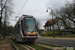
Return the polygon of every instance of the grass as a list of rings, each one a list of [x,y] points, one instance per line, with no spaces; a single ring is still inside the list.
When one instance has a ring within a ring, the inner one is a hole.
[[[68,35],[64,35],[66,36],[62,35],[62,37],[59,36],[61,35],[56,35],[55,37],[65,38],[75,38],[75,34],[72,34]],[[54,36],[48,36],[48,37],[52,37]],[[47,36],[46,36],[46,37],[47,37]]]
[[[20,45],[20,44],[16,42],[12,39],[11,39],[15,46],[20,50],[27,50],[25,48]]]
[[[64,36],[63,37],[71,38],[75,38],[75,35],[66,35]]]
[[[49,46],[54,47],[60,48],[64,50],[67,50],[67,47],[60,46],[56,45],[50,44],[39,42],[34,42],[36,43]],[[74,48],[74,50],[75,50],[75,49]]]
[[[34,44],[27,44],[28,46],[32,46],[31,47],[36,49],[37,50],[51,50],[53,49],[49,49],[42,46],[39,46],[33,43]]]
[[[4,38],[0,38],[0,41],[4,40]]]
[[[75,34],[70,34],[72,35],[66,35],[64,36],[63,34],[61,38],[75,38]],[[61,37],[59,36],[61,35],[57,36],[55,37]]]
[[[39,43],[40,44],[49,46],[54,47],[63,47],[61,46],[50,44],[40,42],[36,42],[34,43]]]
[[[4,38],[0,38],[0,46],[2,44],[1,41],[5,39]]]
[[[52,49],[45,48],[41,46],[36,45],[33,43],[26,43],[27,45],[31,47],[36,49],[37,50],[50,50]],[[12,41],[19,50],[27,50],[25,48],[20,45],[20,44],[16,42],[12,39],[11,38]]]
[[[31,47],[36,49],[37,50],[52,50],[41,46],[36,45],[33,43],[24,43]],[[19,50],[27,50],[25,48],[20,45],[21,44],[16,42],[12,39],[11,38],[12,41]]]

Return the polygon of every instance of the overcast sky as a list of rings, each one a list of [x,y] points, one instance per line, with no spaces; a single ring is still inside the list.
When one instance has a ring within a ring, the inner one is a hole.
[[[14,8],[14,12],[15,12],[13,15],[12,19],[15,19],[15,16],[17,16],[21,17],[23,14],[28,15],[32,15],[41,23],[41,27],[39,28],[44,29],[44,27],[43,27],[46,21],[52,17],[48,15],[50,14],[46,12],[48,6],[49,7],[53,9],[58,9],[63,6],[64,6],[66,2],[65,3],[66,0],[27,0],[27,3],[26,3],[21,12],[20,11],[25,2],[26,0],[13,0],[14,4],[15,4]],[[14,26],[16,22],[14,21],[13,20],[10,24]],[[67,0],[70,1],[71,2],[73,0]],[[19,13],[20,12],[20,15]]]

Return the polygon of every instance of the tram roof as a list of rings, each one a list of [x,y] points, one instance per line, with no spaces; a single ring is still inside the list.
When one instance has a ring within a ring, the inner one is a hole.
[[[22,17],[32,17],[33,19],[33,16],[29,15],[22,15]]]
[[[31,15],[23,15],[18,19],[30,18],[35,18]]]

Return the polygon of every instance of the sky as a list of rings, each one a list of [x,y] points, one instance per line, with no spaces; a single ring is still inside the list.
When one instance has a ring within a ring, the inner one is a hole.
[[[14,6],[14,10],[12,10],[16,13],[13,14],[11,19],[15,19],[16,20],[15,18],[16,16],[21,17],[24,13],[26,15],[30,15],[34,16],[35,19],[40,22],[40,27],[41,25],[40,29],[44,29],[44,27],[43,27],[47,20],[51,19],[52,18],[51,14],[49,17],[49,12],[52,12],[50,11],[47,13],[46,11],[48,6],[49,7],[54,10],[57,9],[58,9],[65,5],[65,3],[68,3],[66,2],[67,0],[27,0],[27,3],[26,0],[13,0]],[[13,26],[14,26],[16,22],[17,21],[13,21],[9,24]],[[24,4],[25,3],[26,1],[26,3],[22,10],[21,9]],[[68,0],[70,2],[72,2],[72,0]],[[21,10],[21,13],[20,11]],[[19,12],[20,12],[20,13],[19,14]],[[18,21],[18,18],[17,19]]]

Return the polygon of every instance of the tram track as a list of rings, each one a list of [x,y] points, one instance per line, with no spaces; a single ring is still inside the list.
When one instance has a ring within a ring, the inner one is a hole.
[[[33,44],[29,43],[17,43],[19,44],[21,48],[17,47],[16,48],[16,44],[15,46],[13,42],[11,43],[14,45],[12,45],[15,50],[36,50],[37,49],[38,50],[63,50],[59,48],[56,48],[49,46],[37,43],[31,43]],[[35,49],[34,49],[34,48],[35,48]]]
[[[12,41],[10,38],[9,40],[15,50],[19,50]]]
[[[19,44],[28,50],[35,50],[35,49],[25,44]]]

